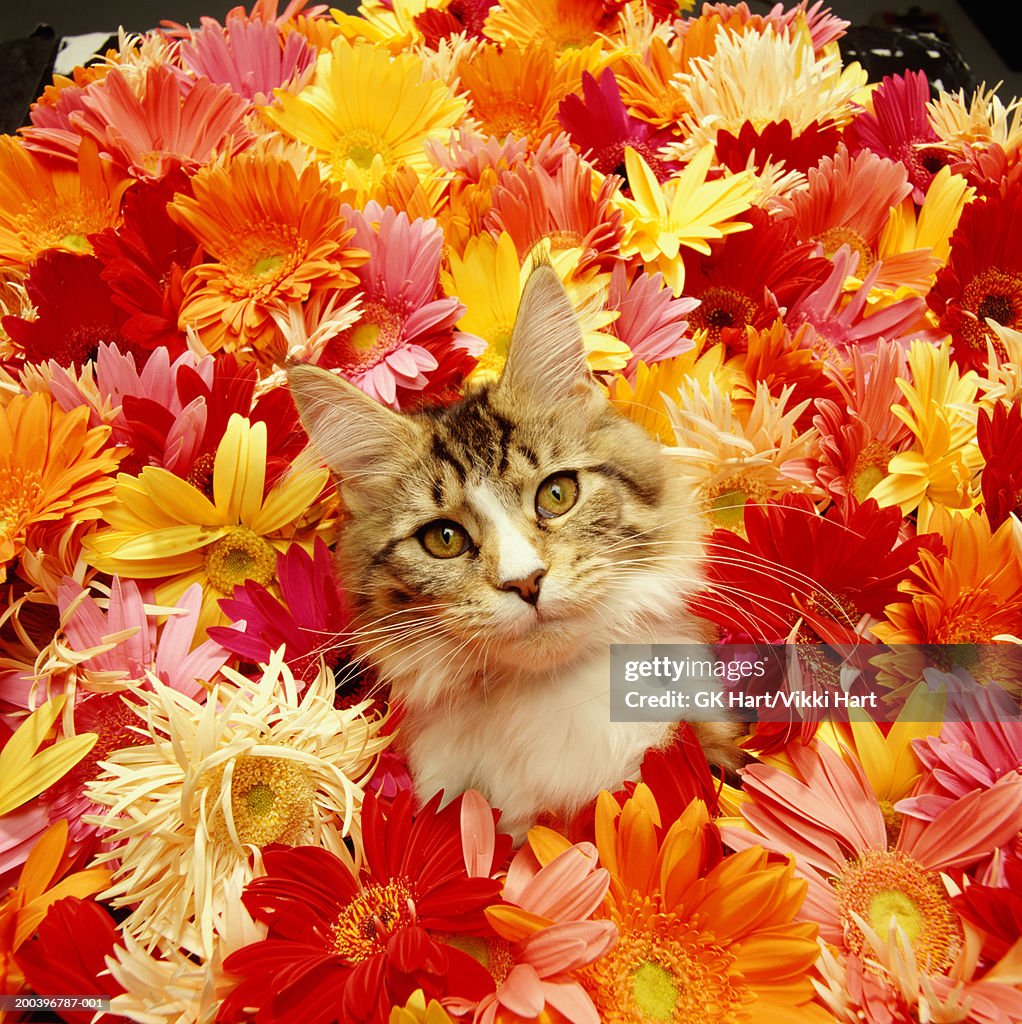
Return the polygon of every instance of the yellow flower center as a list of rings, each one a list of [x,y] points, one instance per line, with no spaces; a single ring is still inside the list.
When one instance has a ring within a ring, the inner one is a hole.
[[[80,253],[91,253],[91,247],[87,239],[84,235],[77,233],[67,233],[60,240],[60,245],[65,248]]]
[[[368,885],[344,908],[334,926],[334,947],[337,953],[351,962],[359,963],[384,950],[391,934],[401,928],[414,924],[416,918],[412,891],[403,879],[393,879],[385,883]]]
[[[507,96],[495,99],[488,103],[484,114],[476,112],[482,121],[488,134],[501,138],[509,134],[519,137],[530,137],[537,126],[537,109],[524,99]]]
[[[876,440],[871,440],[863,448],[857,457],[849,474],[852,494],[860,502],[864,501],[876,485],[886,477],[887,466],[893,454],[889,447]]]
[[[715,942],[713,936],[670,914],[654,912],[652,905],[633,897],[630,907],[624,908],[617,943],[605,956],[580,973],[580,979],[593,1000],[602,1024],[733,1024],[749,1019],[744,1008],[750,996],[734,968],[734,956]]]
[[[834,882],[848,946],[856,955],[865,952],[866,940],[851,914],[857,914],[886,942],[892,922],[904,933],[913,950],[920,969],[942,971],[951,965],[960,947],[961,932],[951,903],[935,872],[928,871],[916,860],[903,852],[871,849],[848,863]]]
[[[224,595],[231,595],[235,586],[252,579],[265,586],[274,581],[276,569],[276,551],[267,541],[246,527],[239,526],[231,530],[228,534],[207,547],[204,556],[206,574],[214,588]]]
[[[514,965],[510,944],[499,937],[484,937],[460,934],[444,933],[434,935],[434,938],[471,956],[484,966],[489,972],[498,986],[504,982]]]
[[[740,473],[706,489],[705,507],[712,525],[717,528],[726,529],[745,537],[744,511],[748,504],[756,505],[765,502],[770,496],[768,489],[745,473]]]
[[[355,127],[347,130],[337,139],[327,160],[337,178],[344,178],[349,161],[362,171],[369,171],[375,158],[380,155],[387,170],[394,164],[393,148],[380,134],[370,129]]]
[[[230,240],[224,248],[221,257],[230,287],[238,297],[268,298],[283,280],[293,272],[305,256],[307,245],[293,225],[269,223],[255,226],[248,233]]]
[[[970,593],[966,591],[960,595],[959,606],[955,615],[947,617],[934,632],[934,642],[943,645],[955,645],[955,663],[962,664],[960,653],[965,645],[988,644],[992,642],[993,635],[992,624],[987,618],[968,611]]]
[[[234,761],[230,785],[229,802],[234,832],[238,843],[260,847],[272,843],[297,845],[307,840],[310,824],[314,814],[314,786],[307,770],[300,764],[287,758],[243,756]],[[211,830],[214,839],[222,843],[234,843],[225,814],[220,810]],[[213,782],[214,787],[222,786],[225,773],[221,768]]]
[[[851,250],[859,255],[859,259],[855,273],[860,279],[865,277],[876,262],[874,254],[864,237],[849,227],[837,225],[827,229],[814,238],[822,244],[824,255],[831,259],[842,245],[848,246]]]
[[[336,365],[347,371],[362,371],[371,368],[401,343],[403,316],[380,301],[369,301],[363,305],[360,321],[337,337],[329,346],[331,365]]]
[[[722,331],[726,328],[743,328],[751,323],[756,311],[756,304],[745,293],[733,288],[714,286],[709,288],[700,296],[701,305],[689,315],[690,329],[695,330],[705,329],[708,333],[707,345],[716,344],[721,338]]]
[[[91,254],[93,250],[87,236],[108,226],[108,210],[91,196],[83,195],[76,198],[66,195],[61,197],[60,205],[39,202],[29,204],[17,219],[18,234],[26,249],[36,254],[48,248],[55,247],[78,253]]]

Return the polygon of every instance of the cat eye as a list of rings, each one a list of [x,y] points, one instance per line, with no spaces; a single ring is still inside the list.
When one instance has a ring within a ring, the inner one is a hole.
[[[419,530],[418,538],[425,551],[433,557],[446,559],[456,557],[464,553],[469,548],[469,538],[467,532],[458,524],[452,520],[441,519],[429,523]]]
[[[536,511],[541,518],[554,518],[562,515],[571,509],[577,502],[579,491],[577,479],[574,473],[561,472],[550,476],[540,486],[537,492],[535,501]]]

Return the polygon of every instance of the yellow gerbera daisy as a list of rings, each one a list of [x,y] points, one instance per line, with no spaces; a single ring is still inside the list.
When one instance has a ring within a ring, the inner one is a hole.
[[[389,738],[380,734],[382,719],[365,717],[369,702],[345,709],[334,708],[334,676],[324,667],[302,695],[280,652],[273,655],[259,678],[251,679],[226,668],[203,705],[153,678],[129,684],[146,742],[115,751],[104,764],[104,773],[86,787],[89,799],[111,810],[95,819],[109,830],[110,848],[95,859],[112,867],[114,881],[102,896],[114,906],[132,908],[121,927],[149,948],[179,949],[210,958],[229,907],[225,897],[238,891],[255,874],[250,849],[276,843],[323,846],[351,865],[354,861],[343,837],[350,835],[358,842],[357,819],[365,784]]]
[[[277,552],[299,542],[311,550],[315,531],[302,521],[328,481],[328,471],[320,468],[291,473],[264,496],[267,447],[266,425],[233,414],[215,455],[211,497],[163,468],[147,467],[136,477],[121,474],[115,487],[115,502],[103,512],[108,525],[86,539],[86,559],[99,570],[135,579],[160,579],[154,591],[158,605],[173,606],[191,583],[199,582],[204,590],[199,626],[204,627],[221,622],[217,599],[232,595],[234,586],[251,579],[267,586],[275,582]]]
[[[629,146],[624,153],[627,177],[632,189],[633,199],[621,199],[626,231],[620,251],[626,257],[639,255],[650,271],[659,270],[676,297],[682,293],[685,277],[684,263],[679,255],[683,246],[705,254],[710,254],[709,241],[749,229],[751,225],[733,218],[750,208],[757,193],[756,178],[748,171],[707,182],[713,154],[712,146],[700,150],[680,174],[661,185],[643,158]]]
[[[95,142],[85,138],[81,143],[76,166],[68,165],[52,168],[27,151],[17,137],[0,135],[0,266],[11,265],[24,268],[45,250],[55,248],[75,253],[92,253],[89,234],[118,225],[121,197],[132,181],[99,156]]]
[[[984,462],[976,442],[975,401],[980,379],[973,369],[961,374],[951,361],[948,341],[939,346],[915,340],[908,351],[912,383],[899,378],[896,382],[906,397],[909,406],[894,405],[891,412],[908,426],[915,438],[912,448],[896,455],[889,462],[886,475],[868,494],[882,506],[899,505],[904,516],[917,509],[919,531],[926,532],[935,503],[963,512],[971,512],[978,500],[973,480]]]
[[[307,300],[313,291],[352,288],[359,280],[350,270],[368,257],[363,250],[346,246],[355,231],[347,228],[337,187],[321,178],[317,164],[308,165],[299,173],[288,159],[256,151],[201,169],[192,180],[193,197],[179,194],[167,209],[172,218],[196,236],[210,260],[188,270],[182,282],[185,295],[178,319],[183,328],[194,327],[208,351],[249,349],[269,360],[284,353],[267,351],[278,336],[272,313],[288,304]]]
[[[515,245],[507,231],[496,237],[486,234],[470,238],[462,257],[450,253],[450,270],[440,273],[445,294],[457,296],[466,307],[466,312],[458,323],[458,329],[483,338],[488,344],[470,378],[474,381],[492,380],[498,376],[505,362],[522,291],[531,268],[529,259],[521,266]],[[565,281],[567,292],[580,318],[589,367],[594,371],[618,370],[625,366],[631,354],[627,345],[601,330],[613,321],[615,314],[602,309],[601,291],[608,275],[599,275],[587,281]],[[564,281],[573,268],[569,262],[560,266],[555,256],[551,263]]]
[[[466,112],[466,102],[441,81],[424,80],[422,60],[406,52],[393,57],[385,50],[369,44],[353,44],[341,37],[318,59],[314,81],[296,95],[277,89],[278,105],[264,109],[264,115],[284,133],[315,148],[331,177],[365,194],[388,173],[405,164],[425,175],[432,169],[423,147],[427,139],[444,140]]]
[[[827,1014],[812,1002],[814,993],[810,972],[818,956],[816,925],[794,920],[806,896],[806,883],[794,877],[793,864],[771,862],[765,849],[751,848],[713,863],[709,855],[715,839],[705,806],[697,800],[668,828],[649,789],[642,783],[623,807],[606,791],[597,799],[596,840],[602,866],[611,873],[611,888],[605,900],[605,914],[618,925],[619,942],[598,961],[579,974],[604,1024],[704,1024],[710,1005],[719,1021],[755,1021],[759,1024],[794,1024],[830,1020]]]
[[[421,30],[417,27],[415,19],[426,10],[438,6],[437,0],[388,0],[387,4],[379,0],[365,0],[358,7],[357,16],[332,7],[331,14],[344,37],[352,42],[363,41],[388,49],[392,54],[397,54],[421,42],[423,38]]]
[[[89,428],[89,408],[80,406],[65,414],[47,393],[36,393],[30,396],[18,395],[5,407],[0,408],[0,582],[6,578],[7,567],[25,549],[64,550],[70,559],[65,571],[71,571],[78,548],[68,543],[102,515],[103,507],[112,500],[113,476],[122,454],[104,448],[110,433],[110,427]]]

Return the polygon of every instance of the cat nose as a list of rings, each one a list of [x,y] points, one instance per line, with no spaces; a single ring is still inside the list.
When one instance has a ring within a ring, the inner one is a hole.
[[[541,581],[545,575],[545,569],[537,569],[526,577],[519,579],[513,579],[502,583],[500,589],[507,591],[515,591],[526,602],[531,605],[535,605],[539,599]]]

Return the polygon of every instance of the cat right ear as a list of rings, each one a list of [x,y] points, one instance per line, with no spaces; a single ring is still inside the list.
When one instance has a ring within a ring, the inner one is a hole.
[[[344,485],[356,487],[381,472],[379,468],[397,448],[407,445],[410,440],[409,425],[403,417],[368,396],[352,384],[335,374],[314,365],[297,363],[288,367],[287,376],[290,390],[301,420],[313,446],[325,463]]]

